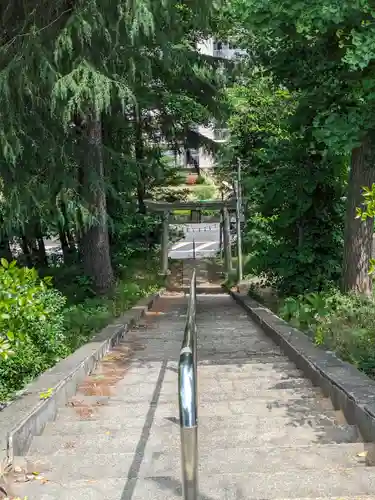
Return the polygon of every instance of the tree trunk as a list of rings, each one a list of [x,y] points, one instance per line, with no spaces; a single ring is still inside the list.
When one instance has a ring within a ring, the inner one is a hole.
[[[66,235],[70,251],[73,254],[75,254],[77,249],[76,246],[76,244],[73,233],[68,229],[66,229]]]
[[[26,266],[28,267],[32,267],[33,265],[32,257],[30,249],[30,247],[28,239],[25,235],[21,235],[21,246]]]
[[[61,228],[60,227],[59,233],[59,237],[63,255],[65,265],[69,263],[70,253],[69,246],[67,238],[65,231]]]
[[[372,154],[373,150],[370,143],[366,141],[358,148],[352,151],[351,167],[350,171],[348,189],[346,209],[343,267],[342,288],[344,292],[353,292],[370,295],[372,290],[372,280],[368,273],[369,269],[369,261],[372,255],[373,230],[374,224],[373,218],[369,218],[365,221],[356,218],[356,208],[362,205],[362,190],[363,186],[371,186],[375,179],[375,167],[372,163]]]
[[[144,214],[146,213],[145,196],[145,191],[143,182],[140,180],[138,180],[137,189],[138,209],[140,213]]]
[[[134,115],[135,131],[135,157],[138,170],[137,191],[138,205],[139,213],[146,214],[145,197],[145,175],[143,163],[144,159],[144,153],[142,133],[142,128],[141,119],[135,111]]]
[[[37,252],[39,265],[44,266],[48,266],[48,262],[46,250],[44,241],[43,237],[38,237],[37,239],[38,247]]]
[[[83,266],[85,274],[92,279],[94,288],[98,294],[104,294],[110,291],[114,283],[114,275],[112,267],[110,255],[106,201],[104,171],[102,151],[102,139],[101,120],[88,117],[86,130],[87,152],[81,166],[82,181],[81,192],[92,214],[97,221],[88,228],[84,228],[80,240],[80,246],[82,253]]]
[[[10,263],[13,259],[12,251],[11,251],[9,239],[7,235],[4,235],[4,236],[0,238],[0,258],[5,258]]]
[[[76,259],[76,254],[77,250],[73,234],[69,228],[68,219],[68,215],[66,205],[62,199],[60,202],[60,210],[62,215],[63,221],[60,222],[58,226],[59,230],[59,237],[64,259],[65,264],[72,264]],[[79,178],[79,183],[81,186],[81,181]]]
[[[46,250],[43,235],[42,229],[41,225],[40,220],[37,220],[35,224],[35,232],[37,244],[37,260],[39,265],[42,266],[48,266],[48,262]]]
[[[71,232],[67,229],[65,230],[60,225],[59,232],[59,237],[63,255],[64,263],[68,265],[75,261],[76,253],[76,248],[73,236]]]

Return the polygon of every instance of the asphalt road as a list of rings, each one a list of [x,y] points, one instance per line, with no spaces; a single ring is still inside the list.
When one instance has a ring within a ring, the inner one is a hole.
[[[184,224],[176,226],[173,226],[184,232],[184,238],[173,244],[169,252],[169,258],[174,259],[190,259],[194,257],[193,247],[195,243],[195,258],[201,258],[212,257],[216,255],[220,248],[220,227],[219,223],[197,223],[195,224]]]
[[[190,259],[194,257],[193,247],[195,243],[195,258],[201,258],[212,257],[216,255],[220,249],[220,223],[190,223],[186,224],[173,225],[173,227],[184,233],[184,237],[173,245],[169,251],[169,258],[174,259]],[[58,239],[46,239],[45,243],[47,254],[62,254],[60,243]],[[16,253],[20,252],[20,248],[16,247],[12,249]]]

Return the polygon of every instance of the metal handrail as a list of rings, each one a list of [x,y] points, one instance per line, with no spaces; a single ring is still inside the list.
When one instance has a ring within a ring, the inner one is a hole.
[[[184,500],[198,500],[198,431],[197,408],[197,338],[196,315],[196,273],[194,269],[191,280],[190,287],[190,291],[184,337],[180,353],[178,375],[178,388],[181,442],[182,481],[183,487],[183,496]]]

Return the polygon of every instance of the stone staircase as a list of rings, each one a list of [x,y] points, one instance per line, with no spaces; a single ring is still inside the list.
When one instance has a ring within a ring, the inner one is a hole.
[[[221,294],[223,291],[222,287],[223,277],[223,266],[213,259],[208,258],[206,259],[185,259],[179,262],[175,261],[172,267],[171,273],[168,280],[167,285],[168,290],[181,291],[189,293],[191,279],[194,269],[196,270],[197,280],[197,293],[206,294]]]
[[[215,295],[198,295],[197,316],[198,336],[200,500],[214,500],[350,498],[375,498],[375,469],[366,466],[362,457],[364,446],[356,428],[347,424],[341,413],[334,410],[329,400],[303,376],[262,331],[252,323],[242,309],[227,294]],[[14,495],[34,500],[173,500],[181,498],[180,447],[177,396],[177,364],[186,318],[187,299],[182,295],[166,295],[157,300],[152,310],[100,364],[95,371],[82,385],[67,407],[60,408],[55,422],[47,426],[42,436],[34,438],[27,457],[22,458],[20,466],[24,467],[26,459],[28,469],[34,479],[14,484]]]

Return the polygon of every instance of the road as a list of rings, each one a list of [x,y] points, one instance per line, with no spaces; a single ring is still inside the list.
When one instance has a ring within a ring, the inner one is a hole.
[[[193,247],[195,242],[195,254],[196,258],[214,257],[220,249],[220,223],[190,223],[184,224],[173,225],[174,228],[184,233],[184,238],[173,244],[169,252],[169,258],[174,259],[189,259],[194,257],[193,252]],[[47,254],[62,254],[60,243],[58,239],[45,239],[45,245]],[[12,249],[16,256],[21,250],[17,244]]]
[[[214,257],[220,249],[220,227],[219,223],[197,223],[195,224],[189,224],[175,225],[174,227],[184,232],[184,238],[173,244],[169,252],[169,258],[174,259],[186,259],[193,258],[193,248],[195,243],[195,254],[196,258]]]

